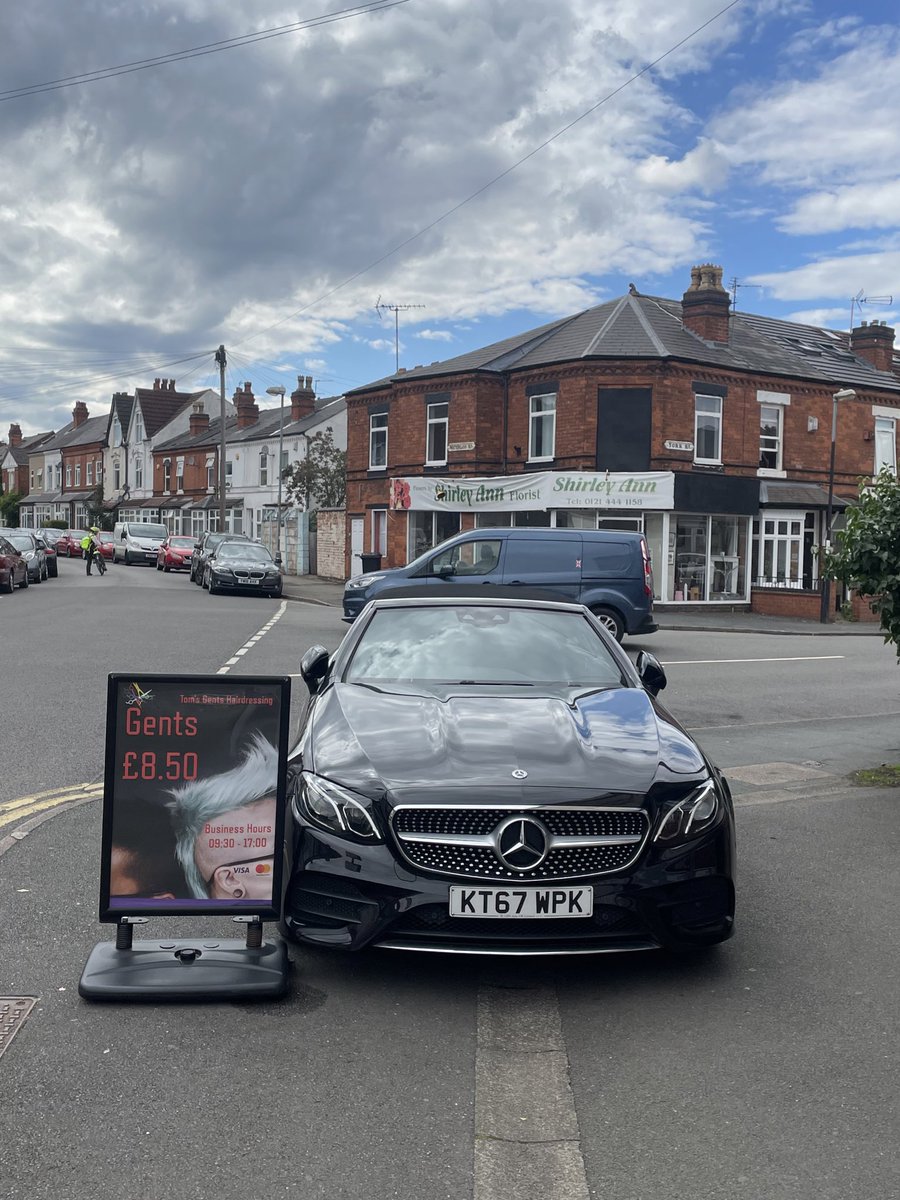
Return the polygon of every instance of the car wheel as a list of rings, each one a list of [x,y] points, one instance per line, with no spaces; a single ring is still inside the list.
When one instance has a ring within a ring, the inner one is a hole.
[[[14,577],[12,569],[10,569],[4,589],[9,594],[13,594],[15,589]]]
[[[58,565],[56,561],[48,566],[49,577],[56,578],[58,577]]]
[[[169,573],[171,568],[170,569],[170,565],[167,560],[162,567],[163,573]]]
[[[128,551],[126,550],[124,554],[124,564],[130,566],[131,562],[130,556]]]
[[[218,594],[219,590],[215,584],[212,577],[212,573],[208,571],[207,574],[207,589],[210,595],[214,595]]]
[[[19,586],[23,590],[28,588],[30,582],[28,576],[27,569],[23,576],[22,581]]]
[[[591,610],[595,616],[609,633],[614,637],[617,642],[621,642],[625,632],[624,623],[620,615],[614,610],[610,608],[602,606],[598,606]]]

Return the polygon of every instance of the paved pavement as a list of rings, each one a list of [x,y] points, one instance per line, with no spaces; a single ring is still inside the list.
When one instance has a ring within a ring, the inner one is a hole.
[[[883,636],[877,622],[850,622],[839,619],[827,624],[801,619],[770,616],[748,612],[727,612],[710,608],[673,611],[656,609],[656,617],[661,629],[816,636]],[[340,608],[344,583],[313,576],[286,576],[284,578],[284,597],[291,600]]]

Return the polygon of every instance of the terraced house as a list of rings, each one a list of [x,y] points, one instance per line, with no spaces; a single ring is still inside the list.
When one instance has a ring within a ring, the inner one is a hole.
[[[719,266],[693,267],[689,285],[679,301],[642,293],[633,285],[619,298],[465,355],[405,371],[348,393],[347,566],[357,571],[362,551],[381,555],[384,566],[401,565],[460,529],[493,525],[644,530],[651,550],[658,604],[731,605],[815,617],[820,598],[817,566],[831,490],[837,513],[857,494],[858,479],[896,465],[900,383],[892,327],[864,322],[847,333],[734,311]],[[837,411],[833,489],[830,465],[832,416]]]

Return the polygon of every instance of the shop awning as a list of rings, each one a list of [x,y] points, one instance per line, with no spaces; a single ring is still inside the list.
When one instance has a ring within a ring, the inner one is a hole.
[[[810,483],[764,479],[760,481],[760,506],[771,508],[808,509],[826,509],[828,505],[828,492],[818,485]],[[851,502],[834,493],[832,500],[832,508],[837,511],[845,509]]]

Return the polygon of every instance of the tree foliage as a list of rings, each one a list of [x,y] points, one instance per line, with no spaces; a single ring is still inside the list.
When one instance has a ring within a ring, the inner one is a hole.
[[[305,510],[323,507],[340,507],[345,503],[346,481],[346,453],[335,445],[332,427],[328,426],[324,431],[306,436],[306,458],[292,464],[285,469],[283,479],[288,499]]]
[[[900,660],[900,482],[886,467],[873,481],[861,488],[859,501],[847,509],[845,528],[835,533],[835,547],[826,557],[825,568],[833,575],[870,600],[873,610],[879,617],[885,641],[894,644]]]
[[[19,506],[22,498],[20,494],[16,492],[5,492],[0,497],[0,523],[8,527],[17,527],[19,522]]]

